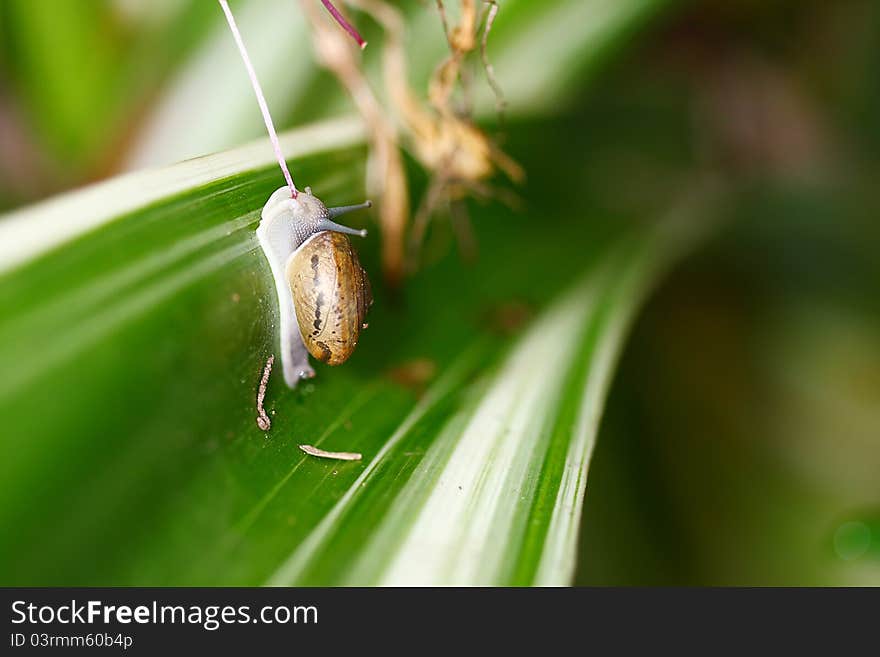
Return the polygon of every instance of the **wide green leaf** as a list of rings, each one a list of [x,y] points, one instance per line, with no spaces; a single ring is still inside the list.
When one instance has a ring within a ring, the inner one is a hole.
[[[290,392],[277,373],[271,377],[266,401],[274,423],[266,434],[256,426],[255,394],[264,362],[277,348],[274,285],[254,234],[262,204],[280,180],[267,142],[118,179],[18,212],[1,221],[0,338],[0,527],[9,528],[0,538],[0,581],[6,584],[104,584],[567,583],[573,574],[577,533],[590,453],[615,359],[633,313],[663,269],[692,239],[704,203],[660,213],[656,220],[622,221],[573,196],[566,176],[537,168],[523,199],[531,209],[519,214],[495,203],[480,209],[477,225],[482,256],[470,266],[451,255],[429,262],[401,296],[376,283],[376,304],[356,355],[340,368],[318,367],[318,377]],[[340,121],[286,134],[282,142],[295,161],[295,175],[331,205],[361,199],[364,152],[356,122]],[[568,141],[568,134],[525,124],[511,149],[527,163],[549,140]],[[364,454],[361,462],[327,461],[302,454],[303,443]],[[359,244],[368,271],[379,272],[376,234]]]

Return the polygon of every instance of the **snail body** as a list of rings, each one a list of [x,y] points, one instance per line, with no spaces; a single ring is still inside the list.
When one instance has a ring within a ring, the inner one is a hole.
[[[369,281],[346,234],[365,236],[366,231],[352,229],[335,223],[332,219],[343,213],[370,206],[369,201],[360,205],[328,208],[306,188],[293,199],[287,187],[282,187],[272,194],[263,209],[257,237],[271,268],[278,298],[282,364],[286,384],[293,389],[301,378],[310,378],[315,375],[308,359],[309,354],[331,365],[341,364],[349,358],[357,344],[367,311],[372,302]]]

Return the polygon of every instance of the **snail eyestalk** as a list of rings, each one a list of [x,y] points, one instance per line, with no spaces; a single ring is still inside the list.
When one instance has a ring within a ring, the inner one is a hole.
[[[324,6],[336,21],[357,43],[362,51],[367,46],[367,42],[363,39],[359,33],[345,18],[332,3],[330,0],[321,0]]]
[[[327,208],[330,219],[322,219],[317,225],[319,230],[327,230],[352,235],[357,235],[361,237],[367,237],[367,229],[355,229],[336,223],[332,219],[352,211],[369,208],[372,206],[372,202],[368,200],[360,204]]]
[[[279,140],[272,121],[265,98],[234,18],[226,0],[218,0],[225,15],[234,39],[237,45],[246,69],[259,106],[263,117],[264,122],[278,162],[291,193],[291,198],[296,198],[298,194],[282,152]]]
[[[331,218],[335,219],[337,217],[350,212],[362,209],[366,209],[372,207],[372,202],[368,200],[363,203],[352,205],[334,207],[328,209]]]
[[[329,231],[352,235],[356,235],[362,237],[367,237],[367,229],[356,229],[345,226],[329,220],[321,220],[317,225],[317,229],[320,231]]]

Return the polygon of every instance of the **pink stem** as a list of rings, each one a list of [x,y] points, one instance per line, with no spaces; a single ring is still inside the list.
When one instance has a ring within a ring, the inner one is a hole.
[[[357,43],[362,50],[366,47],[367,43],[361,36],[357,30],[351,25],[329,0],[321,0],[323,5],[346,32],[348,32]]]
[[[291,197],[296,198],[298,194],[282,152],[279,140],[272,121],[265,98],[234,18],[226,0],[217,0],[223,10],[245,65],[254,91],[277,159],[286,181],[291,191]]]

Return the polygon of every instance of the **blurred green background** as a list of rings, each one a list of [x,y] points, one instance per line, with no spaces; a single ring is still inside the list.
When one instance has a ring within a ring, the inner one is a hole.
[[[585,11],[582,24],[553,24],[554,3],[503,2],[494,42],[497,70],[511,101],[507,126],[510,148],[535,175],[527,185],[553,175],[604,216],[651,215],[670,203],[695,175],[706,172],[725,178],[735,190],[725,225],[658,287],[638,319],[613,384],[588,480],[577,584],[880,585],[880,125],[880,2],[865,0],[695,0],[688,2],[632,2],[619,19],[608,20],[598,37]],[[214,73],[241,63],[229,58],[228,35],[215,3],[202,0],[0,1],[0,210],[11,209],[117,173],[229,148],[262,134],[246,79],[233,89],[215,84]],[[306,30],[295,1],[255,0],[231,3],[242,25],[274,30],[254,54],[279,129],[352,110],[335,81],[312,64],[310,41],[284,36]],[[521,58],[517,42],[539,28],[570,46],[559,59]],[[412,55],[413,81],[426,78],[437,41]],[[547,78],[547,88],[518,89],[516,78]],[[425,8],[413,2],[407,8],[417,34]],[[366,68],[376,69],[378,54],[367,50]],[[491,112],[483,112],[487,126],[497,129]],[[376,28],[367,20],[364,29],[370,41]],[[533,203],[541,188],[529,188]]]

